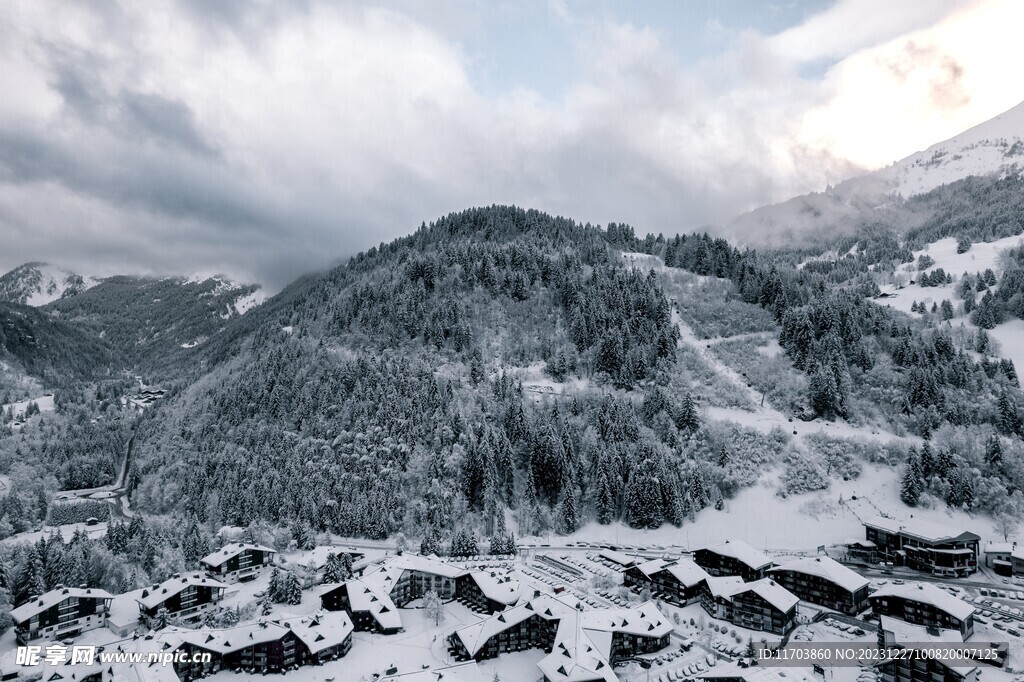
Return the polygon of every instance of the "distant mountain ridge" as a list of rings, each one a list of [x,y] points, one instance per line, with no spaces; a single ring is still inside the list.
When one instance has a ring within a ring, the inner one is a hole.
[[[37,307],[47,304],[62,297],[75,295],[97,284],[100,280],[82,275],[47,263],[37,262],[30,262],[17,267],[0,277],[0,301],[15,303]]]
[[[1024,101],[1013,108],[987,121],[903,159],[885,168],[830,186],[824,191],[797,196],[781,203],[760,207],[736,217],[723,226],[725,233],[737,241],[759,246],[780,246],[795,238],[827,232],[832,236],[850,234],[863,225],[875,222],[898,224],[909,229],[918,226],[928,218],[920,212],[906,211],[904,205],[907,200],[925,195],[941,187],[972,177],[1019,175],[1024,169]]]

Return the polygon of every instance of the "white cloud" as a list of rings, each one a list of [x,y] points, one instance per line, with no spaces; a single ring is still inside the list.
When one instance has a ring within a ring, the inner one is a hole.
[[[629,221],[642,231],[686,231],[763,203],[813,189],[852,171],[852,163],[870,165],[924,135],[982,120],[1024,98],[1003,38],[1021,10],[1014,2],[978,2],[939,22],[949,4],[848,0],[775,37],[742,32],[730,51],[690,68],[678,64],[666,31],[574,14],[572,4],[558,10],[586,70],[561,97],[548,99],[524,85],[492,97],[475,90],[470,74],[472,61],[454,41],[405,12],[353,4],[240,5],[154,0],[144,6],[79,4],[26,0],[0,4],[0,88],[20,95],[0,100],[0,266],[11,267],[24,260],[51,259],[89,272],[217,270],[281,284],[291,277],[412,229],[423,220],[476,204],[516,203],[596,222]],[[803,75],[806,65],[824,59],[839,59],[823,80]],[[972,35],[993,22],[999,25],[994,42]],[[450,11],[488,11],[468,0]],[[950,80],[953,62],[963,71]]]

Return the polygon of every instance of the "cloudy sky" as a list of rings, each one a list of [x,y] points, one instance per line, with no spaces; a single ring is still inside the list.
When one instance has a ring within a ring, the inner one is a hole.
[[[278,287],[302,272],[324,267],[371,245],[409,232],[423,221],[473,205],[514,203],[593,222],[626,221],[642,232],[686,232],[895,161],[1008,109],[1024,99],[1016,49],[1024,8],[1019,0],[806,0],[677,0],[622,2],[595,0],[390,0],[382,3],[247,0],[149,0],[145,2],[10,0],[0,3],[0,204],[0,270],[31,260],[47,260],[89,273],[223,272]]]

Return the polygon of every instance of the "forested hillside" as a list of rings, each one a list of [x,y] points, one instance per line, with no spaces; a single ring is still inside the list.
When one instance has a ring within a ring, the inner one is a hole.
[[[43,308],[59,319],[71,321],[120,350],[135,368],[164,375],[175,374],[176,366],[190,364],[189,350],[200,345],[223,329],[227,321],[242,314],[235,305],[258,290],[255,285],[238,285],[220,278],[209,278],[197,281],[180,278],[161,279],[115,276],[103,280],[94,286],[75,295],[56,300]]]
[[[730,402],[724,393],[709,393],[705,370],[677,346],[678,331],[659,274],[625,266],[618,250],[652,252],[669,266],[730,283],[733,305],[762,307],[775,320],[791,371],[806,376],[806,390],[784,407],[799,418],[875,419],[928,436],[949,428],[973,428],[1017,436],[1020,394],[1012,366],[977,358],[944,330],[871,302],[872,281],[856,272],[836,283],[830,270],[794,266],[704,235],[637,239],[629,226],[611,224],[606,230],[515,208],[493,207],[448,216],[408,237],[355,256],[348,265],[294,286],[243,321],[205,352],[212,370],[146,425],[141,439],[137,504],[155,512],[185,511],[208,523],[246,524],[258,518],[380,538],[401,529],[419,536],[448,538],[462,525],[484,533],[501,532],[505,508],[515,512],[522,532],[571,531],[586,520],[623,520],[640,528],[682,522],[705,506],[720,504],[772,466],[781,465],[794,445],[782,431],[767,436],[700,419],[701,400]],[[959,476],[978,482],[986,476],[967,454],[953,461]]]
[[[19,304],[0,303],[0,361],[40,380],[47,386],[54,387],[107,375],[122,367],[120,354],[102,339],[77,326],[54,318],[43,311]]]

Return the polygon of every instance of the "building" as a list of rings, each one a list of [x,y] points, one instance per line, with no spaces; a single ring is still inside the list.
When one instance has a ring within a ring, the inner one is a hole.
[[[248,677],[276,672],[284,672],[301,666],[314,665],[345,656],[351,648],[353,628],[347,614],[318,612],[309,616],[284,619],[266,620],[225,628],[202,628],[194,630],[175,627],[170,627],[148,636],[123,639],[101,644],[102,651],[114,653],[175,656],[170,665],[151,661],[135,662],[113,670],[112,678],[105,668],[103,679],[130,680],[141,682],[175,682],[199,679],[223,670],[245,672]]]
[[[500,574],[494,571],[473,571],[456,578],[456,599],[474,611],[481,613],[491,614],[504,610],[518,601],[520,593],[519,583],[508,574]]]
[[[538,648],[548,653],[537,665],[547,682],[618,682],[612,667],[618,662],[641,654],[654,652],[668,646],[672,630],[670,623],[650,601],[636,608],[585,610],[576,600],[548,595],[540,595],[484,620],[454,631],[447,640],[450,655],[459,660],[482,660],[496,657],[500,654]]]
[[[139,606],[140,616],[144,618],[155,618],[161,610],[165,610],[169,616],[184,619],[192,619],[213,608],[223,598],[226,585],[202,573],[183,575],[177,574],[162,583],[142,591],[136,600]]]
[[[710,577],[704,580],[699,591],[701,605],[710,616],[723,620],[730,621],[732,617],[732,610],[733,606],[732,595],[745,583],[740,576],[722,576],[718,577]]]
[[[907,657],[894,660],[877,666],[880,682],[977,682],[979,669],[976,665],[945,662],[932,657],[925,657],[914,659]],[[964,640],[958,630],[940,630],[921,625],[912,624],[889,616],[881,616],[880,621],[878,644],[880,648],[896,648],[905,649],[923,645],[946,646],[962,644]]]
[[[895,617],[911,624],[946,630],[955,630],[960,632],[962,641],[970,638],[974,632],[974,607],[933,584],[925,583],[897,585],[890,583],[883,586],[869,596],[873,612],[877,616]]]
[[[716,546],[696,550],[693,555],[694,562],[712,576],[738,575],[746,581],[754,581],[764,578],[767,570],[772,563],[768,556],[763,552],[752,547],[745,542],[734,540],[728,540]]]
[[[34,640],[46,638],[60,640],[76,636],[85,631],[104,627],[113,595],[103,590],[90,588],[68,588],[60,587],[32,599],[11,611],[17,641],[23,645]]]
[[[784,635],[794,627],[796,622],[796,609],[799,599],[793,594],[770,578],[765,578],[754,582],[746,583],[732,595],[732,605],[731,622],[736,625],[748,629],[766,631]]]
[[[999,575],[1009,576],[1013,575],[1012,554],[1016,548],[1016,542],[1011,542],[994,543],[990,542],[982,550],[983,560],[986,566],[993,569]]]
[[[700,598],[701,583],[710,576],[697,564],[687,559],[671,560],[656,559],[629,566],[623,573],[623,584],[636,592],[640,592],[646,589],[659,598],[678,606],[683,606],[696,601]]]
[[[855,615],[868,608],[868,580],[850,569],[826,556],[821,557],[803,557],[785,562],[769,570],[769,574],[781,585],[799,598],[850,615]]]
[[[980,536],[968,531],[950,529],[946,526],[913,519],[906,521],[897,521],[880,517],[864,522],[867,540],[875,543],[881,556],[897,565],[903,565],[935,575],[963,577],[976,572],[978,567]]]
[[[218,580],[227,583],[245,582],[254,579],[268,566],[272,564],[276,551],[272,549],[261,545],[246,543],[231,543],[201,559],[200,564],[209,574]]]
[[[519,583],[485,571],[470,571],[435,558],[406,553],[392,558],[384,563],[366,568],[362,576],[339,584],[327,584],[322,587],[320,595],[322,608],[332,611],[345,610],[350,616],[357,631],[367,630],[390,634],[399,632],[402,626],[398,609],[432,591],[443,600],[459,599],[473,609],[483,613],[493,613],[514,604],[519,598]]]
[[[738,576],[708,577],[701,586],[701,606],[713,617],[730,622],[744,628],[784,634],[794,627],[796,618],[796,609],[799,599],[772,579],[768,578],[746,583]]]

